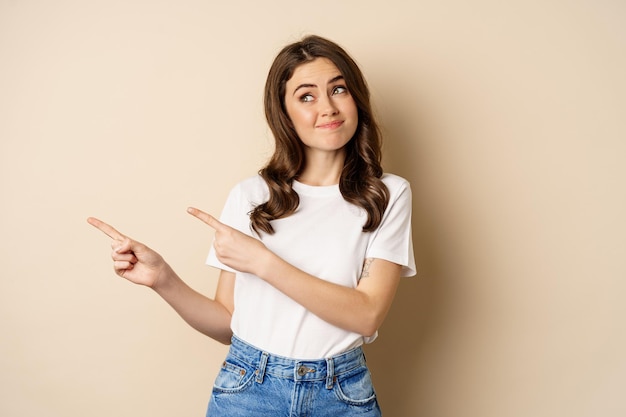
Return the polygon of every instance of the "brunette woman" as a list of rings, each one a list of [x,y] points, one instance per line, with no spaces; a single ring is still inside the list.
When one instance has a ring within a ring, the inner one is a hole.
[[[228,417],[233,416],[380,416],[380,411],[361,345],[373,342],[393,300],[400,277],[415,274],[411,235],[411,192],[407,181],[381,169],[381,136],[372,111],[367,83],[353,59],[339,45],[318,36],[309,36],[284,48],[277,56],[270,69],[265,89],[265,114],[275,140],[275,153],[257,175],[241,182],[232,189],[219,220],[193,207],[187,211],[215,229],[215,240],[206,263],[221,270],[215,296],[212,300],[188,287],[156,252],[116,231],[110,226],[94,218],[87,220],[112,238],[115,273],[133,282],[149,286],[162,296],[192,327],[231,348],[216,379],[206,416]]]

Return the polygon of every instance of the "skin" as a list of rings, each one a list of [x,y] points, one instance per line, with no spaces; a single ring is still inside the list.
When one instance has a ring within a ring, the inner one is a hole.
[[[328,282],[307,273],[288,263],[269,250],[260,240],[246,235],[220,222],[209,214],[195,208],[189,208],[187,212],[215,230],[214,248],[218,259],[224,264],[238,271],[251,273],[264,280],[324,320],[338,327],[367,336],[373,335],[381,325],[390,307],[400,280],[401,266],[386,260],[371,258],[365,260],[362,276],[355,289]],[[345,145],[353,135],[359,122],[356,107],[336,67],[326,59],[319,58],[297,68],[287,84],[285,102],[287,112],[306,148],[307,163],[299,180],[310,185],[336,185],[345,159]],[[228,344],[232,335],[230,323],[234,306],[233,298],[235,274],[225,271],[221,271],[215,298],[211,299],[190,288],[172,269],[160,255],[145,245],[124,235],[100,220],[90,217],[88,222],[111,238],[113,251],[111,255],[116,274],[134,283],[150,287],[172,306],[183,319],[197,330],[220,342]]]
[[[319,58],[296,68],[292,77],[286,84],[285,107],[299,137],[305,146],[307,164],[299,180],[310,185],[330,185],[338,183],[345,159],[345,146],[353,136],[358,126],[358,113],[356,105],[346,86],[345,82],[339,70],[329,59]]]
[[[229,344],[232,335],[230,324],[233,308],[234,274],[225,271],[221,273],[214,299],[210,299],[189,287],[172,269],[160,255],[145,245],[124,235],[109,225],[96,218],[90,217],[87,222],[111,238],[112,251],[111,256],[115,273],[133,283],[150,287],[172,306],[177,313],[191,326],[202,333],[224,344]]]

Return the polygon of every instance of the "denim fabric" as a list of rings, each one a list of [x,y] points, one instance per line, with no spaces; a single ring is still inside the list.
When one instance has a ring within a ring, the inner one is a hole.
[[[318,360],[297,360],[265,353],[237,338],[233,337],[229,352],[216,379],[206,416],[211,417],[327,417],[347,416],[380,417],[381,414],[363,352],[360,347],[330,358]]]

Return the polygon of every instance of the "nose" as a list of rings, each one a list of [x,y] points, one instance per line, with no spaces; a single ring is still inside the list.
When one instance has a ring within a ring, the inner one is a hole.
[[[324,94],[319,101],[320,108],[320,112],[322,116],[331,116],[335,115],[339,112],[337,107],[330,96]]]

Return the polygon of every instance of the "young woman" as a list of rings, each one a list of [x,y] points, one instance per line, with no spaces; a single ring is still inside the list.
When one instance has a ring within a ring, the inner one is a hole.
[[[220,342],[232,345],[213,388],[206,416],[377,416],[381,415],[361,346],[374,340],[392,302],[401,276],[412,276],[415,272],[411,235],[411,193],[407,180],[381,171],[380,134],[370,106],[368,88],[358,66],[341,47],[321,37],[310,36],[281,50],[270,69],[265,90],[265,113],[276,142],[274,154],[259,174],[236,185],[229,195],[220,220],[192,207],[188,212],[215,229],[215,240],[206,262],[221,270],[214,300],[206,297],[188,287],[156,252],[93,217],[87,221],[112,238],[114,269],[119,276],[154,289],[194,328]]]

